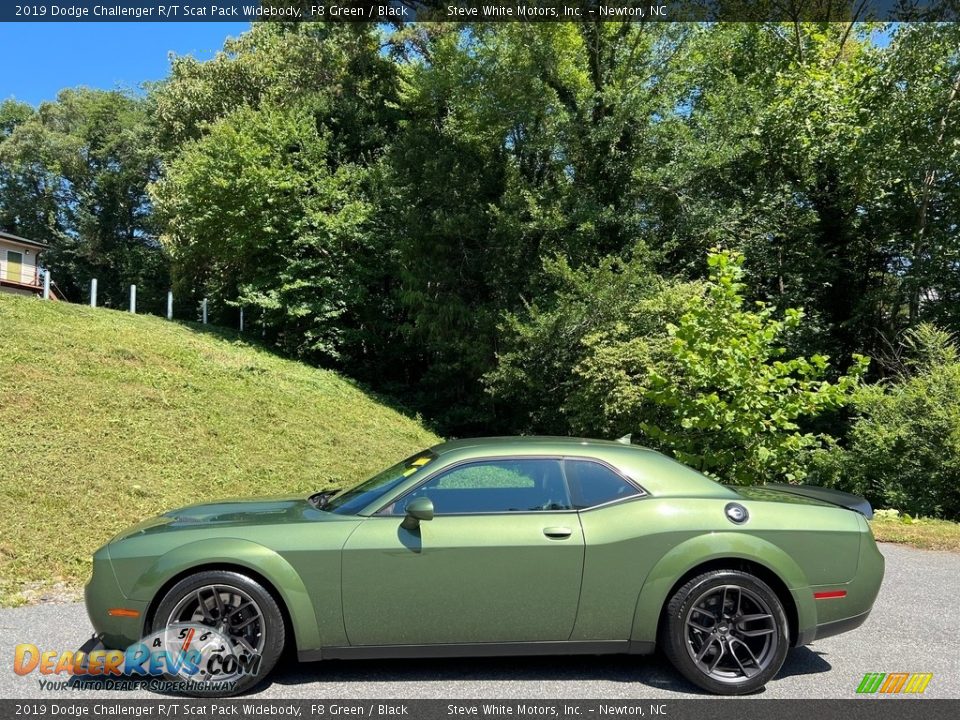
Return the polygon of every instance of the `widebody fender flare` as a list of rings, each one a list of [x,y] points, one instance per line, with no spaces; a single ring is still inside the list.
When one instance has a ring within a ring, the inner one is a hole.
[[[789,555],[773,543],[753,535],[733,532],[713,532],[691,538],[674,547],[661,558],[647,575],[638,597],[630,640],[637,642],[655,642],[661,613],[672,589],[679,579],[698,566],[718,560],[731,559],[748,561],[762,566],[780,578],[793,598],[797,611],[798,628],[802,630],[816,625],[816,611],[812,594],[803,590],[809,586],[805,573]]]
[[[129,597],[146,601],[152,600],[154,589],[163,586],[171,579],[195,569],[214,566],[233,566],[262,576],[280,596],[292,623],[298,649],[316,648],[321,644],[318,622],[311,598],[300,576],[291,564],[277,552],[258,543],[239,538],[219,538],[207,540],[200,540],[179,546],[160,556],[138,580],[129,593]]]

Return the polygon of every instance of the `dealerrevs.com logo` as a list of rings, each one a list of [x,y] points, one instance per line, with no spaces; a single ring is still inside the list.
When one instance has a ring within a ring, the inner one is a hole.
[[[933,673],[911,673],[902,672],[898,673],[866,673],[855,691],[860,694],[922,694],[933,677]]]
[[[88,653],[68,651],[42,650],[33,644],[20,644],[15,647],[14,672],[22,676],[36,672],[40,675],[81,676],[88,680],[101,680],[96,685],[119,682],[132,677],[163,678],[193,685],[215,685],[228,690],[241,676],[258,673],[261,656],[256,650],[233,642],[231,638],[210,627],[192,623],[176,623],[150,635],[124,650],[93,650]],[[42,679],[41,684],[51,684]]]

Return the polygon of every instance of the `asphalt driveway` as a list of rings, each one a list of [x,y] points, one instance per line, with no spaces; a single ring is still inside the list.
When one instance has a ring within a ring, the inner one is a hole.
[[[696,688],[682,680],[662,658],[621,656],[577,657],[564,656],[540,658],[364,661],[332,661],[304,664],[285,662],[255,695],[273,699],[432,698],[615,699],[703,697]],[[754,697],[773,698],[850,698],[866,672],[933,672],[925,698],[960,698],[960,630],[956,627],[960,579],[960,554],[919,550],[890,544],[880,545],[887,562],[885,580],[872,615],[859,630],[791,651],[778,677]],[[90,698],[154,697],[148,692],[114,692],[83,690],[41,691],[36,673],[21,678],[11,671],[15,644],[29,642],[43,649],[77,649],[92,632],[81,603],[0,609],[0,698]]]

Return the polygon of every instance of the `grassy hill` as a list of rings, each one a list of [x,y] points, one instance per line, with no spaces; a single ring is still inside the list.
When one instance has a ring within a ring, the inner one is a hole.
[[[278,357],[238,336],[150,317],[0,294],[0,605],[23,603],[52,592],[67,596],[79,590],[89,571],[89,554],[121,528],[144,517],[193,502],[224,497],[299,493],[352,483],[438,439],[417,422],[382,404],[337,374]]]

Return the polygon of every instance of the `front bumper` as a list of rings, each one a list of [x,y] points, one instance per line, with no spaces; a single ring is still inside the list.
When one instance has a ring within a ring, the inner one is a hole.
[[[93,555],[93,573],[84,590],[86,610],[94,629],[107,649],[124,649],[141,639],[148,603],[127,598],[119,586],[109,554],[108,546],[104,546]],[[117,609],[128,611],[127,615],[120,616],[108,614],[110,610]]]

